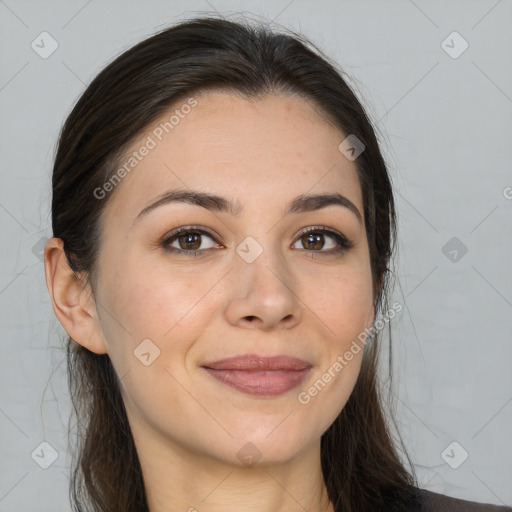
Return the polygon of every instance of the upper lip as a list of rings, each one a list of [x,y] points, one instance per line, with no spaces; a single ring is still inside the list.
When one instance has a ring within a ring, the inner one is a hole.
[[[245,354],[203,364],[202,367],[218,370],[272,371],[284,370],[293,371],[306,369],[312,366],[309,362],[292,356],[282,355],[267,357],[254,354]]]

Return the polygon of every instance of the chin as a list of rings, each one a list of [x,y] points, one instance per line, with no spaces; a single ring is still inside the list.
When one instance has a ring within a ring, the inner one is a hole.
[[[307,450],[313,440],[304,437],[301,432],[297,431],[294,432],[290,430],[290,425],[284,428],[285,421],[282,426],[278,426],[279,422],[274,424],[272,428],[258,429],[250,433],[246,432],[243,437],[238,437],[235,441],[236,448],[237,462],[243,465],[247,465],[255,461],[259,465],[269,465],[288,462]]]

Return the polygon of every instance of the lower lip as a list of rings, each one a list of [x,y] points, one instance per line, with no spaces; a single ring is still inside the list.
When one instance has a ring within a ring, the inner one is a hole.
[[[203,368],[216,379],[240,391],[251,395],[260,396],[278,396],[298,386],[305,378],[311,367],[301,370],[269,371],[216,370],[208,368]]]

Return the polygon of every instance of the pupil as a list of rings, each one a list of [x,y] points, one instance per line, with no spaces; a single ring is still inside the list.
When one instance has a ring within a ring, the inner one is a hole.
[[[198,240],[200,235],[196,233],[191,233],[185,235],[181,237],[181,239],[185,239],[185,245],[189,245],[187,247],[183,247],[181,248],[187,249],[191,249],[195,250],[196,249],[200,246],[200,241],[198,244]],[[190,247],[190,244],[194,244],[194,237],[196,237],[196,239],[194,247]]]
[[[306,245],[307,245],[311,244],[316,247],[313,248],[319,249],[323,247],[323,243],[319,240],[322,235],[318,234],[310,234],[306,235],[307,238]]]

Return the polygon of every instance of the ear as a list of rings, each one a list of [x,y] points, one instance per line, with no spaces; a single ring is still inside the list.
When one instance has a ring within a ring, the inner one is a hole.
[[[107,353],[107,348],[98,325],[98,317],[92,291],[89,285],[85,286],[74,273],[68,264],[61,239],[53,237],[46,243],[44,255],[45,273],[46,282],[52,302],[54,313],[71,339],[95,353],[100,354]]]

